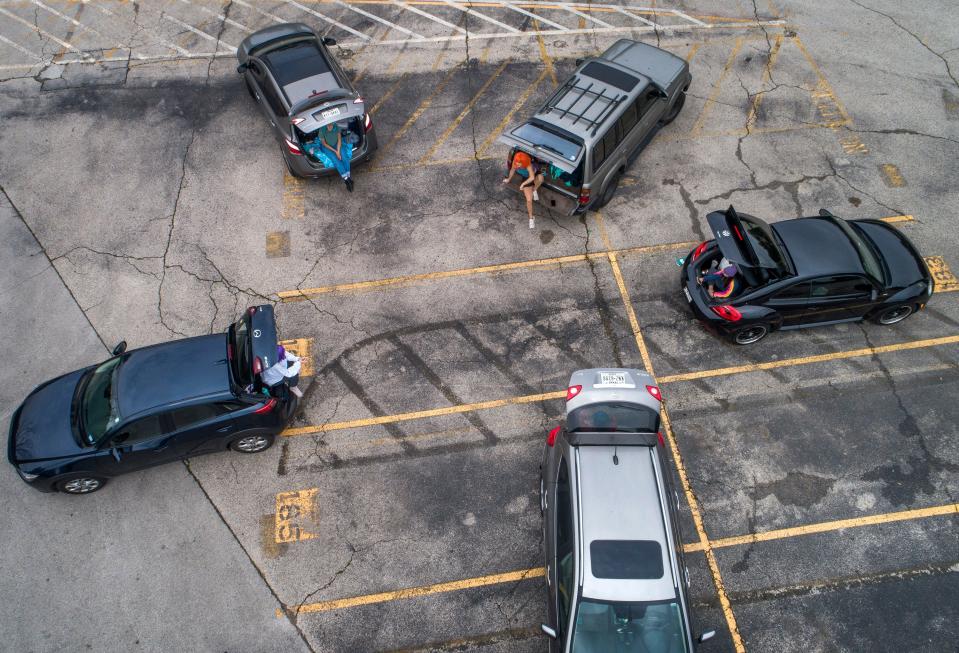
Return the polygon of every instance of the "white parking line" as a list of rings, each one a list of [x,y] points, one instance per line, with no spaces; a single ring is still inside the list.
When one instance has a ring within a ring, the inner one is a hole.
[[[390,1],[406,10],[410,11],[427,18],[433,21],[466,35],[466,30],[456,25],[434,15],[419,9],[413,6],[399,0],[392,0]]]
[[[357,13],[380,23],[392,29],[408,34],[414,38],[420,40],[424,38],[424,37],[404,27],[395,24],[371,13],[340,0],[333,0],[334,4],[340,5]]]
[[[324,15],[293,0],[283,0],[288,4],[317,17],[343,30],[351,33],[361,38],[365,41],[372,41],[371,37],[348,26]],[[282,22],[289,22],[284,20],[278,19]]]
[[[206,13],[219,19],[224,22],[248,33],[252,31],[252,29],[234,20],[229,18],[224,13],[217,13],[204,6],[198,5],[188,0],[179,0],[183,3],[197,8]]]
[[[520,33],[521,31],[511,26],[496,20],[482,13],[461,5],[450,0],[442,0],[447,4],[468,14],[473,15],[481,19],[496,25],[513,33]]]
[[[557,29],[563,30],[567,29],[567,27],[549,20],[539,15],[533,13],[511,4],[507,3],[501,3],[504,7],[530,17],[536,20],[540,23],[545,23]]]
[[[140,31],[150,34],[155,38],[163,45],[174,50],[187,57],[195,56],[190,51],[162,37],[155,32],[144,27],[137,26],[132,20],[130,21]],[[91,6],[109,16],[116,18],[126,18],[112,11],[102,6],[101,2],[91,2],[91,0],[81,0],[82,4]],[[135,56],[138,60],[145,60],[150,58],[143,55]]]
[[[43,61],[42,57],[22,46],[7,38],[0,34],[0,42],[5,43],[23,53],[29,56],[39,62]]]
[[[681,18],[683,18],[696,24],[704,27],[708,27],[710,25],[698,19],[692,17],[678,10],[672,10],[670,12]]]
[[[83,52],[71,44],[41,29],[34,24],[1,7],[0,12],[1,13],[23,24],[32,30],[45,37],[55,42],[64,48],[75,52],[88,59],[92,59],[92,56],[87,53]]]
[[[615,7],[616,11],[628,17],[633,19],[638,20],[651,26],[655,29],[658,29],[660,26],[653,22],[645,18],[634,13],[628,11],[622,7]]]
[[[219,39],[168,14],[164,14],[163,17],[181,26],[191,32],[215,43],[218,49],[220,46],[224,46],[229,49],[232,53],[236,54],[237,48]]]
[[[579,11],[569,4],[560,4],[561,8],[582,18],[593,22],[607,28],[613,28],[614,26],[599,19]]]

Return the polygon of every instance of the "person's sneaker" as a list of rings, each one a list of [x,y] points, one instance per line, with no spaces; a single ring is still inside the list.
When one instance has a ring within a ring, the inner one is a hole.
[[[303,398],[303,393],[301,389],[297,387],[292,387],[291,386],[290,391],[299,398]]]
[[[539,197],[537,192],[534,188],[532,195],[533,195],[533,200],[535,201],[539,201]]]
[[[535,229],[535,220],[534,218],[530,218],[529,221],[529,228],[531,229]]]
[[[354,184],[352,178],[347,178],[344,180],[345,184],[348,191],[352,193],[354,188]]]

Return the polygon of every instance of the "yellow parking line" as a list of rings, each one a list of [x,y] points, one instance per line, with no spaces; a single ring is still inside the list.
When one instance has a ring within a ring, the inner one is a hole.
[[[545,576],[545,568],[535,568],[459,580],[380,593],[357,596],[348,598],[304,604],[294,608],[296,614],[321,612],[372,604],[412,598],[511,582],[516,582]]]
[[[784,37],[781,33],[776,38],[763,73],[761,84],[762,89],[769,82],[772,76],[772,71],[778,57]],[[761,104],[766,92],[762,91],[755,95],[745,124],[747,131],[754,123]]]
[[[540,54],[546,70],[549,74],[554,87],[558,86],[558,80],[553,63],[552,59],[547,52],[543,38],[539,30],[538,22],[534,22],[534,26],[536,30],[538,43]]]
[[[885,353],[925,348],[949,344],[959,343],[959,335],[952,335],[943,337],[911,341],[881,346],[869,347],[853,350],[833,352],[826,354],[816,355],[729,367],[665,376],[658,379],[659,384],[664,384],[774,369],[785,367],[791,367],[835,360],[839,360]]]
[[[476,150],[476,159],[483,158],[487,149],[504,130],[518,110],[522,108],[535,90],[549,72],[549,69],[544,69],[540,75],[536,78],[518,99],[510,110],[499,124],[489,135]]]
[[[892,216],[881,218],[882,221],[893,224],[896,223],[911,222],[915,220],[914,216],[910,215],[899,215],[895,216]]]
[[[838,99],[833,88],[831,86],[817,63],[808,51],[798,36],[792,36],[792,40],[797,45],[816,75],[819,82],[819,86],[826,92],[828,96],[835,104],[837,110],[843,119],[842,124],[852,124],[852,120],[842,103]]]
[[[709,543],[715,548],[734,546],[827,532],[843,529],[860,527],[946,515],[959,515],[959,502],[939,506],[852,518],[805,525],[713,540]],[[686,552],[701,551],[700,542],[683,545]]]
[[[281,432],[282,436],[289,437],[354,428],[359,428],[406,421],[498,408],[510,405],[518,405],[539,402],[554,399],[566,398],[566,390],[557,391],[474,403],[449,406],[440,408],[338,422],[333,422],[322,424],[288,428]]]
[[[510,60],[503,62],[481,87],[468,104],[447,128],[437,141],[436,140],[424,156],[419,159],[418,163],[422,165],[429,161],[436,152],[471,111],[494,81],[504,71]]]
[[[709,111],[721,92],[722,83],[728,74],[736,59],[736,57],[744,42],[744,38],[740,37],[736,41],[727,61],[719,77],[715,83],[713,89],[693,127],[689,134],[696,137],[702,129]]]

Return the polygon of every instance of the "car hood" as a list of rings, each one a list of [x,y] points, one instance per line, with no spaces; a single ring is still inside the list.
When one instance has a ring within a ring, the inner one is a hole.
[[[875,245],[886,263],[887,270],[890,275],[889,286],[893,288],[904,288],[920,281],[928,279],[929,275],[924,262],[909,240],[897,229],[883,222],[868,220],[852,222],[864,231],[866,235]]]
[[[11,425],[9,453],[13,463],[67,457],[84,452],[74,436],[71,424],[71,405],[76,386],[86,370],[80,370],[60,377],[41,385],[30,394],[14,415]]]

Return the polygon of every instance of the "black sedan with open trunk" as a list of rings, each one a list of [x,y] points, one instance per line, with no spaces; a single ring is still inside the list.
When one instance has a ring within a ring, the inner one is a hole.
[[[823,209],[817,216],[782,221],[771,225],[753,216],[739,213],[731,206],[725,211],[711,212],[706,218],[715,238],[699,245],[682,261],[681,288],[695,316],[708,327],[731,338],[734,343],[744,345],[757,342],[773,330],[782,330],[870,319],[885,326],[897,323],[923,308],[933,292],[933,281],[924,261],[910,241],[898,229],[880,220],[844,220]]]

